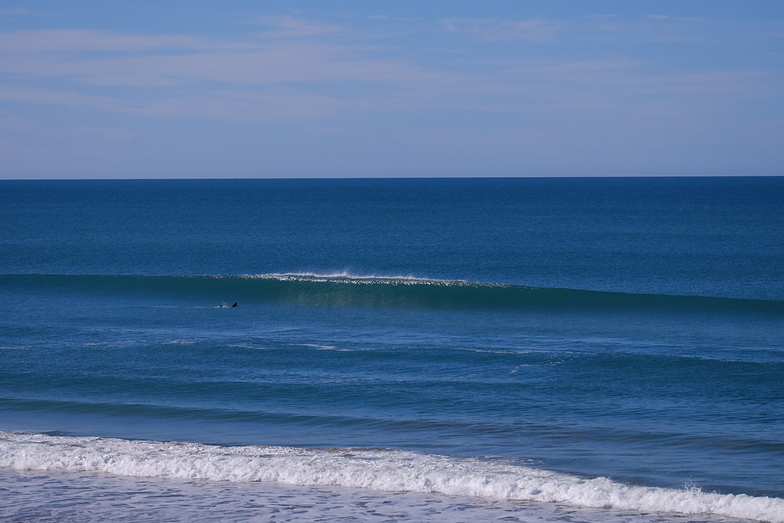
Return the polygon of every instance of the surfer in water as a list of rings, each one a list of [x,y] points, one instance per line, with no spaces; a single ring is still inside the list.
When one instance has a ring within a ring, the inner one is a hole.
[[[231,307],[233,308],[238,307],[238,303],[236,301]]]

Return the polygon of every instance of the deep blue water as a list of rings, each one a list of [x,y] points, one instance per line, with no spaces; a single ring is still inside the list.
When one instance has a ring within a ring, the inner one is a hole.
[[[424,461],[435,455],[558,472],[577,478],[609,477],[619,485],[784,498],[784,178],[90,181],[0,181],[0,428],[16,446],[19,432],[75,437],[89,436],[231,445],[266,445],[312,449],[350,448],[416,452]],[[35,469],[9,458],[7,467]]]

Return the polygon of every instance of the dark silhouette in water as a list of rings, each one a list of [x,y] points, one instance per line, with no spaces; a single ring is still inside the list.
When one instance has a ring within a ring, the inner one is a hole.
[[[238,307],[238,303],[236,302],[230,307],[235,308],[233,307]]]

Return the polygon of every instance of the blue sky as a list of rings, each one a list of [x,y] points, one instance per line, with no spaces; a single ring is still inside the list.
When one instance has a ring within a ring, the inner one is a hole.
[[[485,1],[431,0],[385,2],[365,0],[311,1],[193,0],[189,2],[4,0],[0,2],[0,179],[51,178],[154,178],[515,176],[784,175],[784,1],[757,1]]]

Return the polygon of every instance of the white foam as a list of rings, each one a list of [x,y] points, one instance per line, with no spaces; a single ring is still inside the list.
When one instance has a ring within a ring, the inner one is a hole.
[[[289,273],[276,273],[253,275],[248,277],[279,279],[290,279],[299,278],[319,280],[340,279],[353,280],[351,279],[362,280],[368,279],[397,280],[430,281],[429,279],[416,277],[409,275],[365,275],[355,274],[345,271],[330,273],[317,273],[299,272]]]
[[[225,447],[192,443],[135,441],[100,438],[83,438],[0,432],[0,466],[17,470],[66,471],[70,472],[97,471],[130,477],[213,480],[237,482],[261,482],[307,486],[339,486],[389,492],[437,493],[452,496],[469,496],[488,499],[552,502],[588,507],[686,514],[706,514],[779,523],[784,523],[784,499],[708,493],[695,489],[682,490],[622,485],[605,478],[588,479],[491,460],[463,459],[390,450],[344,449],[319,450],[282,447]]]
[[[390,276],[380,275],[359,275],[346,272],[337,272],[324,274],[314,273],[278,273],[247,275],[240,276],[241,278],[252,279],[321,283],[341,283],[362,285],[381,284],[418,285],[453,286],[473,286],[502,287],[506,285],[470,282],[463,280],[448,280],[424,278],[405,275]]]
[[[192,523],[223,521],[321,523],[412,521],[434,523],[498,522],[539,523],[543,521],[557,521],[561,523],[662,523],[662,517],[625,511],[581,508],[559,504],[493,500],[419,493],[393,493],[338,487],[280,485],[268,483],[238,483],[150,478],[131,478],[91,472],[26,472],[0,468],[0,521],[68,521],[91,522],[185,521]],[[729,518],[681,516],[667,514],[667,523],[732,523]]]

